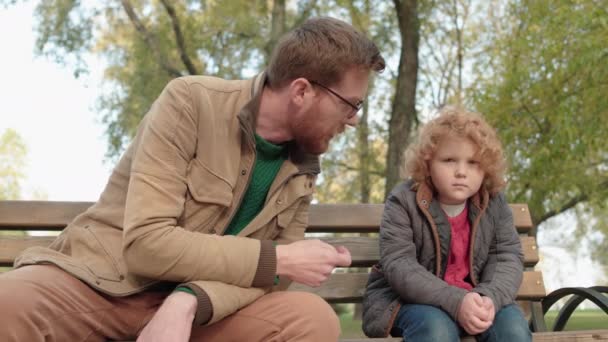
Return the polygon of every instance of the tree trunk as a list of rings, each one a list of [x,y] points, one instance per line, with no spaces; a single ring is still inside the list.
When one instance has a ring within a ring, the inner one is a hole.
[[[403,163],[403,151],[407,145],[412,124],[416,117],[415,103],[418,67],[418,49],[420,29],[417,7],[417,0],[394,0],[401,36],[401,49],[396,88],[389,125],[389,143],[387,156],[385,198],[400,179],[399,171]]]
[[[371,188],[370,173],[369,132],[368,111],[369,109],[368,102],[365,102],[359,123],[357,126],[358,142],[358,153],[360,169],[359,175],[360,179],[360,203],[369,203],[370,201]],[[362,320],[362,304],[358,303],[354,305],[353,318],[355,320]],[[367,236],[370,234],[364,233],[360,233],[360,236]]]
[[[358,139],[358,153],[360,169],[359,175],[360,179],[360,203],[369,203],[371,190],[370,171],[369,139],[368,106],[366,101],[365,103],[357,129]]]
[[[286,31],[286,0],[274,0],[273,4],[271,22],[271,30],[269,39],[265,47],[266,59],[266,64],[268,64],[273,50],[279,39]]]
[[[459,24],[459,12],[458,3],[454,0],[453,4],[454,10],[454,23],[456,36],[457,52],[457,60],[458,78],[456,96],[456,100],[458,105],[462,105],[463,101],[463,82],[462,78],[463,66],[463,37],[464,21],[466,20],[466,16],[463,16],[463,21],[462,28]]]

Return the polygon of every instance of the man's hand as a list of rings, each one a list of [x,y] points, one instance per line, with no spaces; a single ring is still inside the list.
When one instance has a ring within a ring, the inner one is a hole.
[[[150,321],[142,331],[137,339],[137,342],[165,341],[186,342],[189,340],[193,321],[197,306],[197,301],[196,297],[188,293],[177,291],[168,296]]]
[[[469,335],[476,335],[482,333],[490,327],[493,322],[493,310],[491,317],[489,315],[487,305],[479,294],[474,292],[468,292],[465,296],[461,304],[457,317],[458,322]],[[492,310],[493,308],[493,302],[492,304]]]
[[[346,267],[351,264],[351,256],[349,250],[342,246],[335,247],[319,240],[300,240],[287,245],[281,245],[276,247],[277,259],[277,274],[286,276],[295,282],[314,287],[320,286],[329,276],[335,267],[340,266]]]

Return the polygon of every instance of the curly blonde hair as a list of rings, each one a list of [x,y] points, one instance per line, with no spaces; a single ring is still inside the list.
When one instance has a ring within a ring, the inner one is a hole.
[[[418,183],[424,183],[430,176],[429,163],[443,138],[447,136],[452,136],[470,139],[478,148],[478,155],[481,168],[484,172],[484,180],[482,186],[493,196],[506,186],[505,175],[507,164],[503,152],[503,148],[494,128],[489,125],[480,114],[474,113],[459,107],[446,107],[440,111],[440,115],[420,128],[416,141],[411,144],[405,152],[405,162],[402,169],[403,178],[411,178]]]

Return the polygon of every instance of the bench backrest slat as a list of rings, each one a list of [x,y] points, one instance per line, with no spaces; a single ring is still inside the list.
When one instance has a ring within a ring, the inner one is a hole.
[[[93,204],[92,202],[65,202],[43,201],[0,201],[0,229],[29,230],[61,230],[79,214],[83,212]]]
[[[38,201],[0,201],[0,229],[13,230],[59,230],[66,226],[75,216],[83,212],[94,203],[90,202],[60,202]],[[360,233],[371,232],[377,232],[383,209],[383,204],[315,204],[311,206],[310,213],[308,232],[333,232],[337,233],[356,232]],[[514,215],[514,223],[520,233],[527,233],[532,226],[532,222],[526,204],[510,204]]]
[[[311,206],[309,221],[309,226],[306,232],[356,232],[360,233],[369,232],[377,232],[384,206],[383,204],[316,204]],[[532,223],[527,204],[510,204],[514,218],[514,223],[520,233],[527,233],[532,227]]]

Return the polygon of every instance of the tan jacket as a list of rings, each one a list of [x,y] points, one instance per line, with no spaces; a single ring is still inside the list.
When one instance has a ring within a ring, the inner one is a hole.
[[[290,147],[289,159],[283,164],[270,189],[263,210],[236,236],[221,236],[241,204],[255,161],[254,129],[262,91],[264,74],[250,80],[230,81],[204,76],[183,77],[170,82],[143,119],[134,140],[117,165],[97,203],[74,219],[48,248],[36,247],[27,249],[16,259],[15,266],[45,263],[55,264],[100,291],[115,296],[125,296],[163,285],[173,287],[181,283],[195,291],[200,303],[194,324],[212,323],[249,304],[272,289],[276,269],[276,253],[272,241],[286,243],[303,238],[316,175],[320,172],[318,157],[302,153],[294,143]]]

